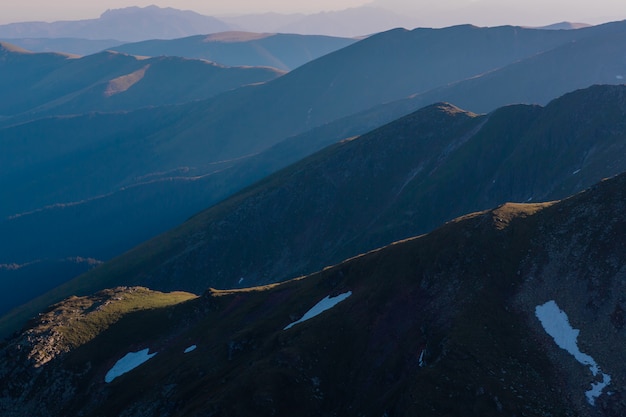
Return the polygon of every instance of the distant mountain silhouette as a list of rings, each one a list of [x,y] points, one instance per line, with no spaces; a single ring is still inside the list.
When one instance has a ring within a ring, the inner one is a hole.
[[[346,37],[364,36],[400,27],[410,29],[416,27],[415,19],[408,18],[381,7],[362,6],[335,11],[328,11],[310,14],[285,14],[269,13],[222,17],[222,20],[242,30],[256,32],[310,34]]]
[[[205,34],[233,30],[231,26],[215,18],[203,15],[190,11],[184,11],[171,8],[160,8],[156,6],[149,6],[142,8],[136,7],[108,10],[97,19],[92,19],[73,21],[61,21],[49,23],[43,22],[28,22],[0,25],[0,38],[72,38],[93,39],[114,39],[122,41],[137,41],[149,39],[170,39],[199,34]]]
[[[539,27],[535,27],[536,29],[553,30],[567,30],[578,29],[593,26],[589,24],[583,23],[569,22],[565,21],[548,25]]]

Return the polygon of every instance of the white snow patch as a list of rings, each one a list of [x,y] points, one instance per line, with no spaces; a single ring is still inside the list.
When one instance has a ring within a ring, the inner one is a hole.
[[[189,353],[195,350],[197,347],[196,345],[192,345],[188,347],[187,347],[184,351],[185,354]]]
[[[580,172],[582,170],[578,169],[574,171],[573,170],[572,175],[574,175]]]
[[[607,374],[602,373],[603,377],[602,382],[595,382],[591,384],[591,389],[585,392],[585,394],[590,405],[595,406],[595,399],[599,397],[602,393],[603,389],[608,386],[611,380],[611,376]],[[610,395],[612,393],[606,393]]]
[[[545,330],[554,340],[557,345],[571,354],[583,365],[588,365],[593,375],[597,375],[598,371],[598,366],[592,357],[581,352],[577,345],[577,338],[580,330],[573,329],[569,323],[567,315],[560,309],[554,300],[536,307],[535,312]]]
[[[557,345],[568,352],[573,355],[576,360],[582,364],[588,366],[594,376],[602,373],[602,382],[595,382],[591,384],[592,388],[585,393],[589,404],[595,405],[595,399],[601,395],[604,388],[609,384],[611,379],[610,375],[603,373],[596,362],[591,356],[581,352],[577,344],[577,338],[580,331],[571,327],[566,313],[561,310],[553,299],[535,308],[535,314],[540,321],[544,329],[554,340]]]
[[[314,306],[303,315],[302,318],[286,326],[283,330],[287,330],[297,324],[303,322],[312,318],[333,307],[353,294],[349,290],[348,292],[332,297],[328,296],[323,299]]]
[[[134,369],[155,356],[157,352],[149,354],[149,347],[139,352],[130,352],[120,359],[116,363],[107,373],[105,377],[105,382],[109,383],[119,376],[120,376]]]

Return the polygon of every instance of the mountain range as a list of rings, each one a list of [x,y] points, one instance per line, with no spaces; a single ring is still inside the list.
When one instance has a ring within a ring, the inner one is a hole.
[[[431,103],[419,100],[429,95],[431,102],[441,101],[431,92],[482,80],[493,83],[489,91],[500,91],[528,76],[532,62],[538,62],[537,85],[529,102],[547,102],[550,90],[556,97],[568,89],[582,88],[596,81],[595,74],[611,74],[620,69],[604,66],[602,62],[613,62],[624,25],[620,22],[572,31],[544,31],[509,27],[483,28],[464,26],[441,29],[396,30],[373,36],[315,60],[267,83],[228,91],[205,100],[106,114],[95,113],[30,120],[6,116],[0,138],[6,150],[0,184],[13,198],[4,204],[0,229],[3,236],[1,265],[19,265],[22,278],[30,265],[39,265],[42,260],[61,267],[63,259],[86,259],[107,260],[167,229],[257,180],[329,144],[365,132]],[[544,78],[545,61],[540,58],[569,45],[595,45],[591,40],[612,38],[616,39],[603,58],[602,48],[596,48],[597,58],[571,68],[573,60],[564,60],[564,67],[556,67]],[[33,274],[31,292],[12,296],[13,304],[5,304],[7,309],[51,287],[44,276]],[[108,56],[135,65],[142,60],[124,55],[105,53],[79,59],[92,62]],[[491,108],[476,101],[485,112],[517,99],[496,95]],[[17,269],[4,267],[0,272],[8,283]],[[614,75],[602,75],[600,82],[619,81]],[[374,86],[371,80],[382,78],[394,81]],[[70,262],[68,278],[76,271],[76,264]],[[55,62],[67,62],[67,56],[55,56]],[[523,70],[507,70],[528,61]],[[453,66],[456,58],[463,60],[467,65]],[[562,73],[576,74],[579,68],[581,76],[563,77]],[[467,207],[451,216],[479,208]],[[501,72],[511,78],[490,76]],[[62,271],[50,272],[52,276],[63,276]]]
[[[129,42],[150,39],[170,39],[201,34],[205,34],[233,30],[231,26],[213,17],[201,15],[195,12],[154,6],[142,7],[131,7],[105,11],[99,18],[73,21],[41,22],[23,22],[0,25],[0,39],[21,38],[75,38],[93,40],[108,40],[112,39]]]
[[[141,57],[160,57],[164,56],[202,59],[226,66],[265,66],[287,71],[355,42],[357,39],[314,35],[303,35],[268,33],[236,32],[220,32],[214,34],[193,36],[168,40],[158,39],[127,43],[110,40],[91,40],[71,38],[28,38],[8,39],[5,45],[10,44],[32,52],[62,52],[81,56],[90,55],[104,51],[116,51]]]
[[[466,416],[533,415],[604,416],[623,415],[624,354],[614,346],[623,345],[624,261],[623,233],[626,228],[626,176],[622,175],[595,185],[590,189],[560,202],[536,204],[504,204],[494,209],[463,216],[426,235],[403,240],[283,284],[239,290],[207,290],[200,298],[184,293],[165,294],[137,287],[109,289],[88,297],[73,297],[53,306],[1,347],[2,412],[8,415],[53,416],[101,415],[112,416],[285,415],[385,415]]]
[[[10,42],[14,39],[66,38],[88,40],[113,40],[123,42],[133,42],[156,39],[172,39],[230,31],[238,31],[272,33],[288,33],[345,37],[365,36],[398,27],[415,28],[414,20],[392,12],[384,8],[367,6],[309,14],[288,14],[262,13],[250,15],[224,16],[215,17],[169,7],[163,8],[152,5],[145,7],[131,7],[108,10],[98,18],[72,21],[40,22],[20,22],[0,25],[0,39]]]
[[[221,93],[251,84],[260,83],[276,78],[284,73],[276,69],[256,67],[226,67],[205,61],[171,57],[142,58],[108,51],[80,58],[54,53],[31,53],[0,42],[0,56],[4,57],[0,65],[0,88],[3,93],[0,99],[0,114],[6,118],[12,117],[11,123],[21,120],[30,120],[50,115],[63,114],[83,114],[96,111],[110,111],[131,110],[144,107],[181,103],[213,97]]]
[[[151,416],[530,416],[613,417],[626,415],[625,329],[626,251],[626,66],[626,21],[586,27],[563,23],[544,28],[455,26],[439,29],[397,29],[357,38],[247,32],[203,15],[153,7],[109,11],[97,20],[9,27],[108,34],[106,25],[121,24],[119,33],[174,33],[225,24],[229,31],[137,42],[82,57],[55,52],[37,53],[0,41],[0,187],[5,197],[0,205],[0,417]],[[299,18],[298,28],[333,21],[342,30],[341,18],[363,16],[357,28],[367,27],[381,0],[366,7]],[[257,21],[289,26],[297,16],[265,15]],[[60,40],[58,45],[84,42],[75,38]]]
[[[279,172],[193,217],[180,226],[61,286],[5,316],[0,322],[5,334],[13,330],[36,312],[72,294],[89,294],[99,289],[125,285],[140,285],[163,291],[182,290],[198,293],[209,287],[230,288],[268,284],[315,271],[328,265],[404,238],[427,232],[442,223],[466,212],[479,210],[508,201],[546,201],[565,197],[590,186],[601,179],[626,170],[625,143],[626,86],[597,86],[566,95],[544,107],[521,105],[504,107],[486,115],[477,115],[446,104],[429,106],[360,137],[331,146]],[[84,235],[70,236],[55,244],[56,231],[40,237],[36,244],[61,251],[70,246],[90,245],[89,237],[95,229]],[[39,214],[35,231],[50,222],[49,217]],[[70,218],[80,216],[81,211],[69,206],[64,214]],[[17,231],[6,228],[4,233],[15,237],[13,244],[20,250]],[[4,252],[10,255],[15,248],[7,247]],[[105,205],[103,211],[118,211]],[[34,252],[38,247],[23,246]]]
[[[365,5],[336,11],[327,11],[310,14],[288,14],[268,13],[219,17],[225,22],[242,30],[257,32],[270,32],[305,34],[320,34],[329,36],[350,37],[356,37],[365,36],[399,27],[411,29],[417,26],[416,19],[398,14],[380,6]]]

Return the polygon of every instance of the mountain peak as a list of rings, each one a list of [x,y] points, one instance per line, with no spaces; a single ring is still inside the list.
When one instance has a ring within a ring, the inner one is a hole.
[[[161,7],[154,5],[144,6],[146,7],[133,6],[115,9],[109,9],[102,13],[100,17],[103,18],[114,18],[120,16],[127,16],[139,14],[160,15],[180,15],[184,14],[189,15],[193,15],[207,17],[193,11],[176,9],[171,7]]]
[[[71,21],[58,21],[50,23],[41,23],[26,22],[4,25],[0,25],[0,37],[11,38],[78,38],[92,40],[116,39],[126,41],[137,41],[151,39],[173,39],[188,36],[233,30],[233,27],[213,17],[202,15],[192,11],[187,11],[170,8],[161,8],[153,5],[141,8],[136,6],[118,9],[110,9],[101,14],[100,18]]]
[[[458,107],[456,105],[446,102],[439,102],[431,105],[427,106],[420,110],[426,112],[441,112],[446,114],[453,115],[461,113],[474,115],[474,114]]]
[[[574,22],[562,21],[564,22],[560,22],[544,26],[538,27],[533,27],[537,29],[550,30],[572,30],[584,28],[592,26],[592,25],[586,23]]]

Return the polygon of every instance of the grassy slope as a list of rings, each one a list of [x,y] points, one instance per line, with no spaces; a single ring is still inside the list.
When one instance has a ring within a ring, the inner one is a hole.
[[[156,292],[140,287],[123,287],[103,291],[89,297],[71,297],[61,303],[52,305],[48,311],[40,315],[36,320],[37,325],[30,329],[30,334],[35,336],[53,333],[58,336],[54,346],[61,352],[73,350],[89,342],[125,316],[134,312],[165,308],[195,298],[193,294],[181,292],[167,293]],[[33,352],[34,356],[47,354],[44,352]]]

